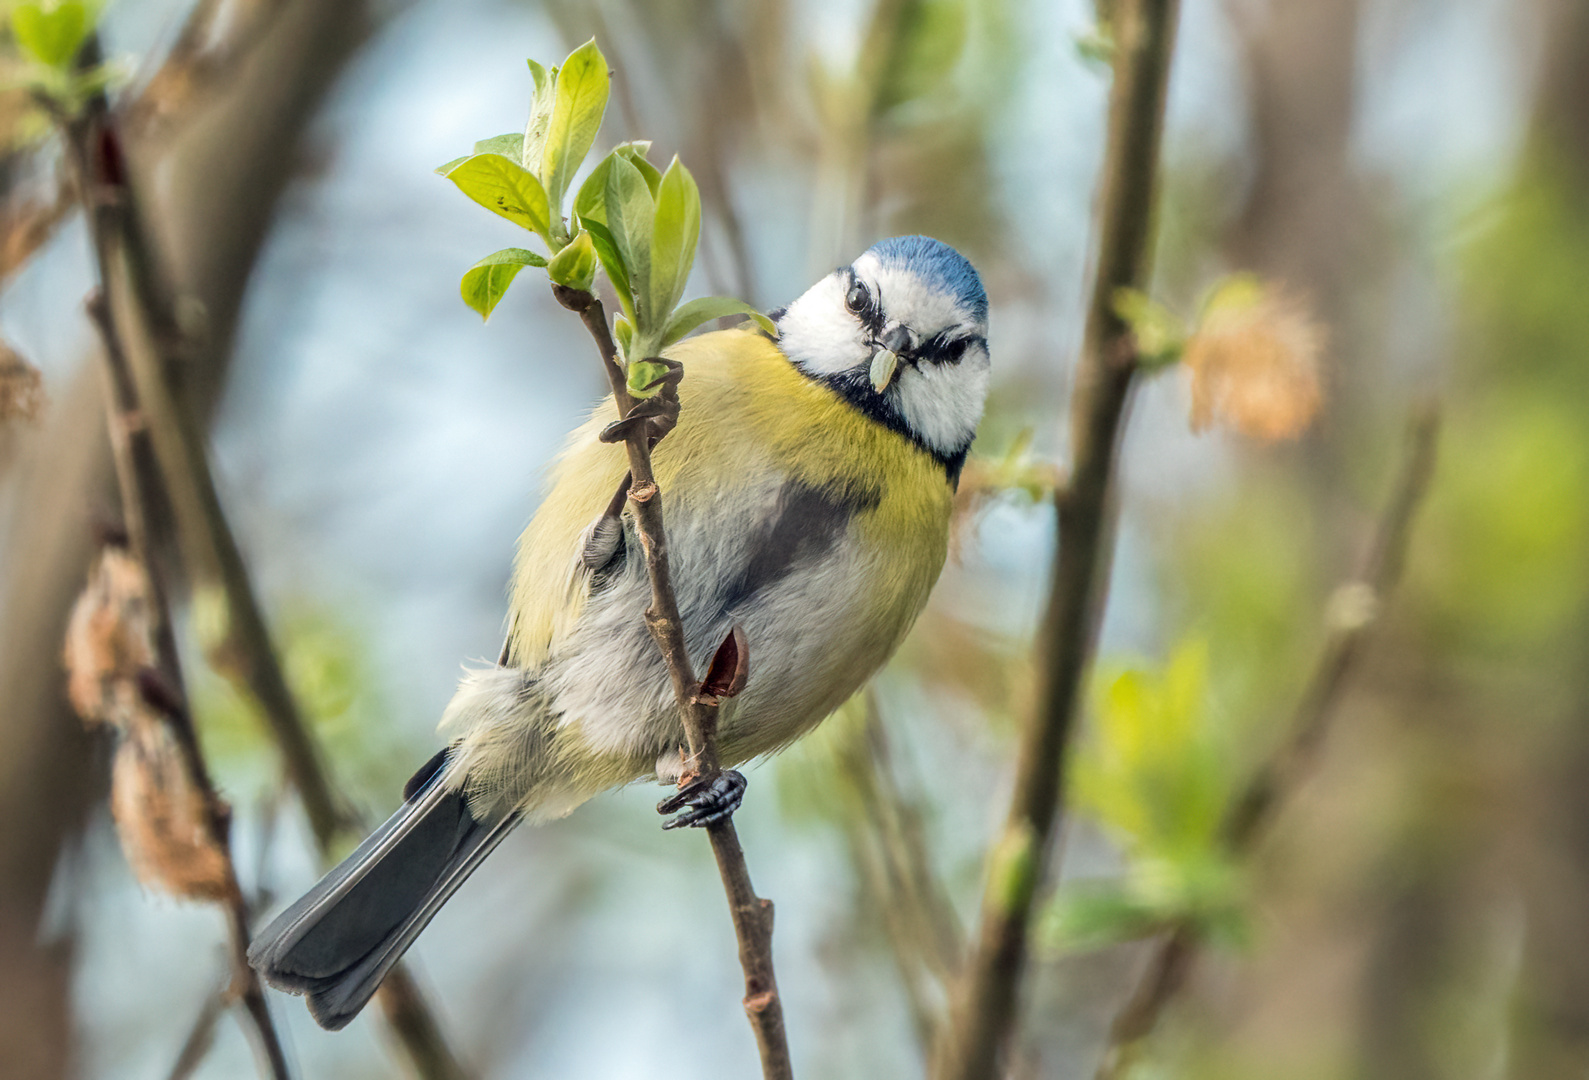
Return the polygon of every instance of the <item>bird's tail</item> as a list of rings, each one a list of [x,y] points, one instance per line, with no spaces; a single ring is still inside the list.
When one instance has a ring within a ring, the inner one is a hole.
[[[310,1012],[322,1028],[340,1030],[364,1007],[385,976],[443,904],[521,818],[516,812],[481,821],[471,813],[466,794],[440,782],[447,753],[443,750],[415,775],[406,788],[404,805],[342,862],[255,938],[248,959],[266,981],[282,990],[307,995]]]

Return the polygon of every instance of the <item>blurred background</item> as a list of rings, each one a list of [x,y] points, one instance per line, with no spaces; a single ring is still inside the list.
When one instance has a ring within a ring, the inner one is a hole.
[[[1566,0],[1184,0],[1169,103],[1153,297],[1188,320],[1225,275],[1250,270],[1284,295],[1324,402],[1309,428],[1266,442],[1224,423],[1193,433],[1189,380],[1173,368],[1141,388],[1123,447],[1121,517],[1093,719],[1076,761],[1080,797],[1028,985],[1018,1076],[1088,1077],[1146,954],[1117,921],[1084,926],[1072,897],[1103,886],[1208,913],[1211,943],[1145,1056],[1141,1076],[1459,1079],[1585,1076],[1589,1062],[1589,4]],[[979,888],[985,847],[1002,815],[1055,528],[1043,486],[1064,465],[1067,392],[1089,283],[1090,217],[1102,150],[1108,43],[1088,0],[684,0],[201,3],[200,63],[172,68],[193,11],[180,1],[120,0],[102,10],[101,37],[129,110],[127,147],[172,277],[203,314],[209,343],[186,378],[208,425],[219,486],[297,691],[346,797],[373,818],[394,808],[465,662],[497,655],[513,539],[535,507],[542,468],[603,387],[582,328],[541,289],[521,283],[485,326],[457,297],[460,273],[518,236],[430,171],[482,138],[523,127],[531,88],[524,58],[550,63],[595,33],[617,73],[602,142],[653,138],[653,161],[679,153],[700,182],[707,212],[693,288],[776,307],[883,235],[924,231],[972,258],[990,292],[995,381],[949,568],[913,637],[868,695],[789,753],[754,767],[739,825],[758,890],[778,903],[777,960],[797,1073],[814,1077],[918,1077]],[[106,804],[108,750],[66,705],[59,646],[102,519],[115,507],[92,328],[82,311],[94,270],[85,224],[58,195],[61,148],[18,91],[0,97],[0,274],[0,898],[0,1074],[19,1077],[166,1078],[227,969],[221,914],[141,885],[126,866]],[[477,1077],[749,1077],[757,1069],[722,892],[703,838],[660,832],[653,788],[637,786],[510,839],[439,916],[409,955],[446,1038]],[[1344,583],[1354,581],[1401,466],[1409,410],[1438,397],[1443,423],[1438,469],[1410,538],[1405,581],[1346,680],[1321,751],[1250,858],[1232,859],[1163,825],[1221,806],[1286,734]],[[254,710],[194,654],[186,665],[205,752],[234,813],[238,873],[262,913],[296,896],[319,875],[308,827]],[[302,1076],[385,1077],[409,1068],[373,1009],[335,1036],[316,1029],[299,1001],[271,995]],[[1149,770],[1120,780],[1108,757],[1123,723],[1164,713]],[[253,1075],[244,1033],[224,1018],[194,1076]],[[1132,783],[1158,819],[1122,807]]]

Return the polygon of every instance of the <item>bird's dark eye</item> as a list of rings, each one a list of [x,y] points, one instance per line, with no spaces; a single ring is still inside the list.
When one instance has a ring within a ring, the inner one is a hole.
[[[857,278],[852,278],[846,298],[846,306],[852,313],[861,314],[870,306],[870,294],[865,284]]]

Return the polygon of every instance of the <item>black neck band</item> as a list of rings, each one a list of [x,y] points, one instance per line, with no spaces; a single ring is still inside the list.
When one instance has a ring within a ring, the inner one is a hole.
[[[880,394],[873,388],[866,372],[858,369],[830,375],[815,376],[795,363],[795,367],[808,378],[830,388],[842,399],[870,419],[907,438],[941,465],[952,488],[956,488],[969,450],[969,445],[951,454],[946,454],[926,442],[907,424],[894,399],[886,394]]]

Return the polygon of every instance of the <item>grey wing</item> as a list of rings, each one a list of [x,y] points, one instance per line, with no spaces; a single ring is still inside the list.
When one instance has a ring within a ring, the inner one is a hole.
[[[743,625],[749,638],[750,686],[723,719],[726,740],[734,713],[751,723],[753,714],[772,723],[765,729],[783,743],[834,706],[826,698],[854,690],[828,671],[836,652],[849,652],[866,665],[868,648],[846,636],[855,630],[849,606],[866,586],[867,575],[857,562],[851,524],[857,514],[879,505],[881,492],[812,486],[769,471],[754,485],[716,496],[686,491],[664,492],[664,517],[671,573],[692,663],[701,671],[736,622]],[[623,537],[610,559],[590,575],[589,601],[569,644],[541,673],[556,715],[579,722],[584,743],[598,754],[628,757],[638,770],[677,750],[681,736],[665,664],[643,621],[651,595],[642,550],[631,516],[625,514]]]
[[[784,483],[759,523],[748,531],[742,564],[733,572],[711,581],[702,599],[705,610],[715,610],[716,618],[731,623],[747,607],[801,569],[810,569],[828,558],[847,536],[852,518],[861,511],[876,508],[881,495],[872,490],[857,495],[828,488],[815,487],[793,480]]]
[[[857,515],[877,507],[882,495],[875,489],[858,492],[816,487],[788,479],[764,502],[760,516],[738,522],[739,549],[711,569],[679,581],[690,652],[699,671],[737,622],[745,630],[749,648],[749,678],[745,692],[730,704],[720,718],[723,759],[731,764],[774,750],[802,734],[845,700],[873,673],[892,647],[865,625],[869,592],[875,585],[875,570],[851,526]]]

